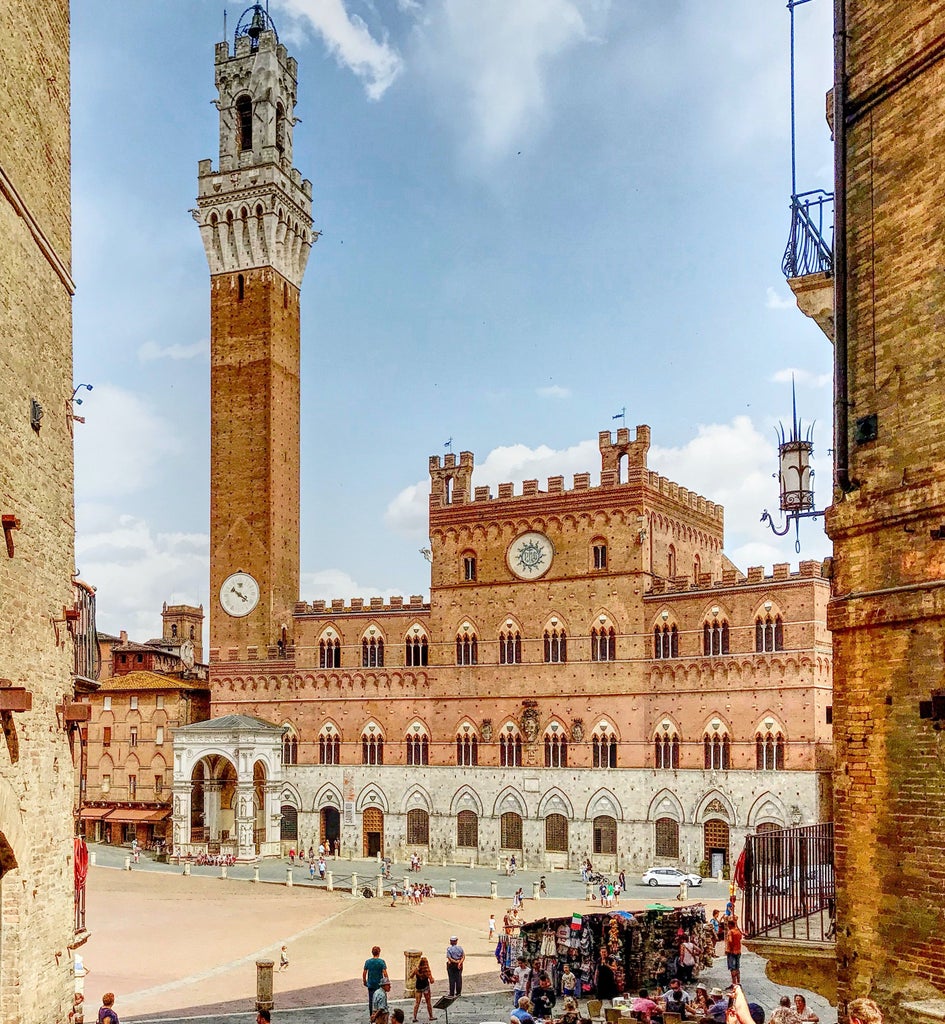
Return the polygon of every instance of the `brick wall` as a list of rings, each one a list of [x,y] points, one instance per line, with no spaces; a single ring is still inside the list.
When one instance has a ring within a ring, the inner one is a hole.
[[[0,189],[0,431],[5,456],[0,462],[0,512],[19,518],[13,558],[0,544],[0,676],[32,692],[32,711],[10,714],[0,752],[0,861],[5,872],[0,883],[0,1020],[5,1024],[65,1020],[72,991],[70,947],[73,938],[72,821],[73,766],[66,733],[57,721],[56,707],[72,690],[72,647],[62,622],[58,642],[53,620],[63,618],[63,607],[73,603],[73,513],[71,296],[50,258],[67,269],[70,263],[69,22],[66,0],[28,0],[0,6],[0,104],[9,114],[0,120],[0,170],[19,195],[20,209],[10,193]],[[30,429],[30,399],[38,399],[45,411],[39,432]]]
[[[827,520],[835,548],[834,590],[828,621],[833,632],[835,669],[834,724],[838,768],[835,776],[839,987],[840,1000],[870,994],[891,1012],[903,992],[913,999],[945,994],[941,914],[945,890],[945,740],[919,712],[919,704],[942,686],[945,645],[945,542],[932,535],[945,519],[945,465],[940,452],[945,409],[943,270],[945,263],[945,63],[945,10],[924,0],[867,0],[847,5],[850,86],[847,148],[849,345],[851,476],[860,486],[846,497],[838,496]],[[854,433],[858,418],[877,416],[877,440],[857,443]]]

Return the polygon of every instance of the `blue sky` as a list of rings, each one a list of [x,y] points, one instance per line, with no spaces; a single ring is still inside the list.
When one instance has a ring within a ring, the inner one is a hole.
[[[775,425],[790,416],[792,370],[803,419],[816,421],[817,503],[829,501],[831,345],[797,310],[779,268],[790,221],[789,16],[780,0],[295,0],[271,0],[269,13],[300,67],[294,163],[314,184],[314,224],[321,232],[302,286],[302,598],[427,593],[426,534],[427,459],[448,440],[476,454],[478,484],[599,472],[596,437],[625,406],[627,426],[652,425],[651,467],[726,506],[727,553],[740,566],[797,560],[792,537],[777,539],[758,522],[761,510],[777,506]],[[209,272],[190,209],[195,205],[197,160],[218,155],[212,48],[223,36],[223,6],[201,0],[73,0],[73,170],[76,382],[91,382],[77,430],[77,566],[99,592],[99,628],[157,636],[162,600],[208,603]],[[831,188],[831,152],[823,112],[831,75],[830,4],[816,0],[798,9],[798,188]],[[819,524],[807,524],[800,557],[822,557],[830,548]],[[242,7],[227,10],[230,41]]]

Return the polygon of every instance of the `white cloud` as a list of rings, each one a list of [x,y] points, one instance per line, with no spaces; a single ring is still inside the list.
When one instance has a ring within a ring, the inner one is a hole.
[[[553,385],[545,387],[538,388],[536,392],[540,397],[555,399],[566,399],[571,397],[571,393],[570,389],[557,385]]]
[[[546,80],[555,59],[568,49],[589,39],[589,31],[581,8],[588,0],[441,0],[428,6],[425,31],[418,39],[421,58],[429,75],[435,80],[438,92],[444,89],[447,101],[458,101],[467,113],[461,123],[463,132],[468,136],[469,152],[489,160],[504,155],[531,125],[545,116]],[[455,110],[451,104],[449,113],[455,120]]]
[[[203,533],[155,532],[147,521],[118,511],[100,503],[77,505],[76,561],[82,578],[97,588],[97,625],[100,630],[116,635],[125,628],[132,638],[142,641],[161,634],[161,608],[163,602],[201,604],[207,609],[207,583],[209,576],[209,537]]]
[[[779,295],[775,288],[768,286],[766,290],[766,308],[773,310],[788,310],[797,308],[795,300],[791,297]]]
[[[140,346],[138,350],[138,358],[144,362],[161,359],[182,360],[188,360],[200,357],[209,357],[209,339],[204,339],[189,345],[183,345],[175,343],[163,347],[153,341],[149,341]]]
[[[380,99],[403,69],[403,60],[397,51],[384,39],[376,40],[362,18],[346,10],[343,0],[283,0],[281,6],[292,16],[307,24],[321,36],[326,46],[340,64],[347,67],[364,82],[367,95],[374,100]]]
[[[816,374],[804,369],[790,367],[776,371],[770,378],[772,382],[784,384],[793,382],[800,386],[819,389],[824,388],[831,384],[833,379],[832,373]]]
[[[300,581],[301,597],[304,601],[323,600],[329,601],[338,598],[343,598],[348,602],[352,596],[366,598],[379,596],[388,601],[391,595],[404,596],[401,590],[384,588],[373,584],[363,584],[356,581],[346,571],[339,569],[325,569],[314,572],[302,572]]]
[[[101,500],[103,496],[131,495],[145,487],[153,480],[155,471],[162,461],[183,452],[183,443],[172,427],[147,400],[132,392],[107,384],[96,384],[94,392],[81,407],[86,423],[75,425],[76,489],[77,501]]]

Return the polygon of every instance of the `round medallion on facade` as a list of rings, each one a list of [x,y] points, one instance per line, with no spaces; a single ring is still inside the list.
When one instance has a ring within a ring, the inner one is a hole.
[[[544,534],[532,531],[519,535],[511,544],[507,552],[507,564],[514,575],[525,580],[532,580],[541,577],[550,569],[554,555],[554,549],[552,543]]]
[[[227,577],[220,589],[220,602],[224,611],[232,617],[243,617],[251,613],[259,602],[260,592],[258,583],[250,574],[239,571]]]

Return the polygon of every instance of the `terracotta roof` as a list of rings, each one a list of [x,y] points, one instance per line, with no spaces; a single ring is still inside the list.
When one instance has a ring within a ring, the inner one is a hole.
[[[128,692],[139,691],[176,690],[207,690],[209,686],[193,681],[185,681],[174,677],[146,671],[135,671],[112,677],[101,682],[100,691],[123,691]]]
[[[126,641],[113,648],[113,653],[133,652],[150,653],[155,653],[155,649],[147,645],[131,641]]]

